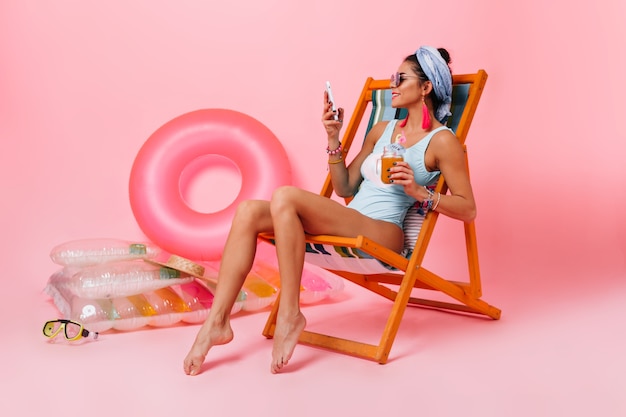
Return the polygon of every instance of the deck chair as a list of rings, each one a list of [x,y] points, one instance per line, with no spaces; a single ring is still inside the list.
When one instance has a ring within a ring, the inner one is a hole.
[[[405,235],[414,233],[412,247],[407,248],[408,257],[397,253],[362,235],[355,238],[321,235],[307,235],[307,263],[312,259],[308,255],[337,260],[339,262],[313,262],[321,267],[392,301],[392,306],[378,345],[305,331],[301,334],[299,342],[375,361],[381,364],[386,363],[404,313],[408,305],[412,305],[481,315],[498,320],[502,311],[481,300],[481,287],[475,227],[474,222],[464,223],[465,239],[469,277],[467,281],[455,281],[441,277],[425,268],[422,264],[437,221],[438,213],[431,211],[420,219],[405,220]],[[406,117],[404,110],[390,108],[391,92],[388,80],[375,80],[370,77],[366,81],[354,112],[345,132],[342,143],[346,152],[350,149],[368,107],[372,108],[366,132],[378,121]],[[448,124],[465,148],[465,140],[487,79],[487,73],[480,69],[476,74],[453,75],[452,116],[448,119]],[[280,296],[274,304],[262,334],[269,338],[273,337]],[[432,290],[446,297],[417,298],[413,296],[414,288]],[[332,183],[328,174],[320,195],[331,197],[333,193]],[[445,179],[441,176],[434,190],[445,194],[447,190]],[[407,220],[420,228],[418,232],[407,231]],[[273,243],[273,235],[260,235],[260,240]],[[367,265],[361,268],[353,266],[362,263]]]

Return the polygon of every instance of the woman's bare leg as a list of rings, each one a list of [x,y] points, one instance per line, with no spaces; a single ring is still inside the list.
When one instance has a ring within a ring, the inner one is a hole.
[[[328,198],[293,187],[288,186],[280,188],[274,192],[270,206],[275,238],[281,281],[281,292],[270,369],[273,374],[279,372],[290,360],[300,335],[306,326],[306,320],[299,307],[300,285],[304,262],[305,232],[313,234],[330,234],[354,237],[360,234],[366,234],[379,242],[399,251],[402,247],[403,239],[402,229],[390,223],[373,220]]]
[[[291,195],[292,188],[280,188],[273,195],[270,208],[272,216],[281,284],[280,302],[277,317],[277,324],[275,330],[270,371],[275,374],[287,364],[292,355],[301,333],[306,325],[306,320],[300,309],[299,303],[300,295],[300,285],[304,262],[305,232],[297,211],[297,205],[292,201],[295,196]]]
[[[235,215],[225,246],[218,276],[218,282],[213,302],[208,316],[201,328],[190,351],[184,361],[184,372],[189,375],[198,374],[209,350],[212,346],[229,343],[233,338],[233,333],[230,323],[230,313],[253,263],[256,252],[258,233],[272,231],[269,201],[244,201],[239,206]]]

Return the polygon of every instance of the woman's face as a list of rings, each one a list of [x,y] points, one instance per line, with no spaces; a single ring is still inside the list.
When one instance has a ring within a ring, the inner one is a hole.
[[[411,64],[405,61],[398,67],[398,72],[391,77],[392,99],[392,107],[405,107],[422,101],[423,94],[421,90],[421,84],[418,76],[414,71]]]

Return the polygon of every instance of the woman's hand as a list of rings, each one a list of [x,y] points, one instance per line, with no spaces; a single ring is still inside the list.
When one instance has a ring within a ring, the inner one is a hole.
[[[428,193],[423,186],[416,183],[414,177],[414,173],[409,164],[405,161],[396,162],[396,165],[390,168],[390,178],[395,185],[402,185],[406,194],[416,199],[420,202],[429,197]]]
[[[328,100],[328,95],[326,91],[324,91],[324,101],[322,121],[326,130],[330,144],[331,141],[335,140],[339,141],[339,134],[343,123],[344,109],[339,107],[337,110],[338,120],[334,120],[334,116],[335,114],[332,110],[332,104]]]

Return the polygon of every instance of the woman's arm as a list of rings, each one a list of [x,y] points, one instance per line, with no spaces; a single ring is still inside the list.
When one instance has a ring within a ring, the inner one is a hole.
[[[335,192],[338,196],[343,198],[352,197],[357,191],[359,186],[363,179],[361,173],[361,167],[364,161],[373,150],[374,146],[384,130],[387,122],[381,122],[372,127],[366,136],[363,145],[348,167],[344,161],[340,163],[333,163],[333,158],[335,161],[338,157],[329,157],[329,168],[331,175],[331,179]]]
[[[437,139],[433,138],[430,146],[436,165],[444,177],[449,190],[447,194],[438,196],[436,192],[434,196],[435,202],[439,199],[439,203],[436,208],[436,211],[447,216],[467,222],[472,221],[476,216],[476,206],[468,172],[464,148],[459,142],[455,135],[450,132],[446,132]]]
[[[447,194],[440,195],[436,193],[432,196],[433,206],[438,213],[466,222],[471,222],[476,216],[476,207],[468,172],[467,167],[464,148],[459,142],[455,135],[448,131],[442,131],[434,136],[426,152],[425,159],[426,166],[430,171],[439,170],[444,177],[449,190]],[[392,175],[395,184],[403,185],[406,193],[421,202],[430,197],[428,191],[414,181],[413,171],[406,162],[400,162],[396,168],[392,168],[392,173],[400,173],[395,179]]]
[[[328,139],[327,152],[328,150],[328,164],[333,188],[338,196],[343,198],[352,197],[356,192],[362,180],[360,169],[363,162],[372,151],[375,144],[382,134],[388,122],[382,122],[377,124],[370,129],[359,152],[347,168],[345,158],[345,152],[338,147],[342,146],[339,138],[344,116],[344,108],[337,108],[338,120],[334,120],[334,115],[331,104],[328,100],[327,92],[325,90],[324,95],[324,110],[322,121],[326,131]]]

